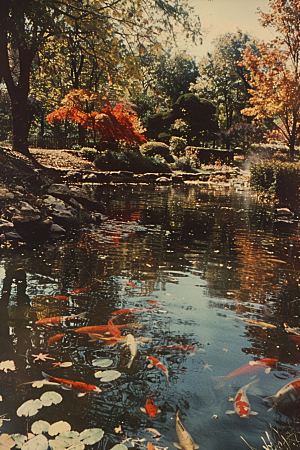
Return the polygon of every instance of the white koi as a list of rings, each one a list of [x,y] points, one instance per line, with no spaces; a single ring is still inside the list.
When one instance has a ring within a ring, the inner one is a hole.
[[[176,414],[176,432],[178,437],[179,443],[173,443],[174,446],[179,449],[184,450],[194,450],[199,449],[199,446],[195,444],[192,437],[191,436],[184,427],[180,419],[179,418],[178,411]]]
[[[259,413],[252,411],[251,410],[250,405],[246,392],[249,387],[258,381],[258,379],[240,388],[236,395],[235,399],[234,400],[234,410],[230,410],[226,411],[226,414],[237,414],[242,418],[248,418],[250,414],[251,415],[256,415]]]
[[[131,357],[129,363],[127,364],[127,368],[130,368],[137,353],[137,343],[133,335],[132,334],[128,334],[127,336],[126,334],[126,339],[124,345],[128,346],[131,354]]]

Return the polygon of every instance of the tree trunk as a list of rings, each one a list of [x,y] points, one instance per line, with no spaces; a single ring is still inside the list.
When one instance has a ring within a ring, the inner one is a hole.
[[[28,141],[27,143],[28,135],[28,121],[27,114],[26,110],[27,98],[20,97],[19,99],[15,99],[11,104],[12,117],[13,127],[13,145],[12,149],[25,155],[28,157],[31,157],[28,147]]]
[[[294,160],[295,150],[296,132],[297,128],[297,121],[294,115],[293,122],[293,123],[289,141],[289,148],[290,158],[292,161]]]
[[[86,130],[82,125],[78,124],[78,131],[79,133],[78,144],[82,146],[83,148],[86,144]]]

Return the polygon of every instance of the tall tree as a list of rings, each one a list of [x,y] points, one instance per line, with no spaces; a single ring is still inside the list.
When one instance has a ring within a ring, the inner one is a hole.
[[[246,78],[246,69],[238,65],[242,60],[244,50],[249,46],[253,47],[254,41],[248,34],[244,34],[240,30],[235,33],[225,33],[216,38],[214,42],[214,51],[208,54],[200,60],[199,69],[200,74],[195,84],[191,84],[191,91],[197,93],[200,97],[204,97],[214,102],[217,106],[219,119],[220,128],[227,131],[233,124],[241,121],[241,117],[240,110],[246,106],[250,96],[247,91],[250,87]]]
[[[294,159],[296,137],[299,133],[300,116],[300,0],[270,0],[269,5],[271,9],[270,13],[261,13],[261,24],[265,27],[271,27],[274,31],[275,37],[271,42],[262,44],[257,46],[259,53],[254,53],[248,48],[244,54],[243,65],[251,72],[248,80],[251,87],[249,91],[252,96],[250,99],[251,107],[245,108],[242,112],[246,115],[254,117],[259,121],[264,121],[268,118],[272,118],[276,127],[285,142],[289,147],[290,157]]]
[[[87,1],[79,0],[0,0],[0,57],[1,65],[0,74],[6,84],[11,102],[13,122],[13,149],[23,153],[29,156],[27,141],[28,131],[28,120],[26,112],[26,108],[30,84],[30,75],[33,61],[38,52],[50,38],[61,36],[67,29],[82,41],[92,35],[98,36],[100,40],[107,31],[113,29],[112,39],[118,34],[117,46],[123,46],[133,52],[136,46],[142,43],[146,46],[153,45],[155,41],[162,40],[162,36],[170,39],[175,24],[180,24],[185,31],[193,38],[198,38],[200,31],[200,22],[198,18],[191,20],[192,9],[188,5],[188,0],[139,0],[105,0],[101,2],[94,0]],[[83,52],[73,67],[73,73],[75,80],[84,58]],[[16,69],[11,66],[14,59],[18,60]],[[110,57],[109,51],[103,59],[108,62]]]

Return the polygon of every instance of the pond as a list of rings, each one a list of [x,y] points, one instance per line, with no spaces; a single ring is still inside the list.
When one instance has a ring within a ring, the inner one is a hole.
[[[26,439],[15,435],[44,434],[43,447],[23,443],[23,448],[85,448],[109,450],[117,444],[128,447],[147,448],[149,441],[158,449],[173,449],[178,439],[176,431],[176,413],[200,450],[225,450],[249,448],[241,436],[253,447],[261,449],[270,424],[281,427],[298,423],[297,406],[294,401],[282,408],[272,408],[272,403],[263,400],[299,377],[300,356],[297,336],[285,331],[283,324],[299,327],[300,305],[299,281],[300,259],[300,229],[297,221],[276,221],[271,207],[261,204],[248,192],[219,189],[211,190],[198,185],[170,186],[119,186],[95,187],[94,197],[103,201],[106,219],[100,223],[81,230],[64,241],[47,242],[38,246],[2,255],[0,264],[1,312],[0,331],[0,417],[0,448],[10,448]],[[239,389],[252,382],[246,393],[254,415],[244,418],[226,412],[234,410],[233,401]],[[64,380],[87,383],[99,389],[68,383]],[[94,435],[85,439],[82,432],[87,429]],[[264,364],[252,363],[267,358],[273,358]],[[146,403],[152,407],[150,414],[144,411]],[[240,373],[224,378],[242,366]],[[57,430],[49,429],[49,424],[58,423]]]

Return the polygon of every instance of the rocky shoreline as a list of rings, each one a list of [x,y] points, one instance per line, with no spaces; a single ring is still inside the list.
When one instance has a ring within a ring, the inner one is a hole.
[[[59,238],[67,234],[69,230],[85,224],[98,223],[104,220],[102,203],[91,199],[91,188],[100,184],[144,184],[169,185],[189,183],[199,183],[207,185],[217,182],[229,186],[235,185],[240,187],[247,185],[247,176],[236,167],[220,167],[209,173],[170,173],[164,174],[154,173],[136,174],[127,171],[103,172],[99,170],[91,163],[75,155],[70,155],[65,151],[38,150],[32,151],[33,159],[29,159],[8,149],[0,148],[0,205],[1,209],[0,222],[0,248],[5,249],[14,248],[25,245],[28,240],[40,240],[48,237]]]

